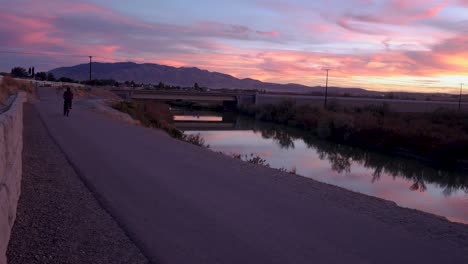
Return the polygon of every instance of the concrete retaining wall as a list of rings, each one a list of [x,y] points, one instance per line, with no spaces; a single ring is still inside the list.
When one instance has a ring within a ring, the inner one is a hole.
[[[0,114],[0,264],[6,264],[6,252],[12,228],[15,220],[18,201],[20,193],[20,188],[22,172],[23,127],[23,103],[26,99],[26,94],[20,93],[7,111]]]

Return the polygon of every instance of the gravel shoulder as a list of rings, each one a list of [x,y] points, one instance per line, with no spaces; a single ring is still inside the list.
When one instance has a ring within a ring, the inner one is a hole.
[[[9,264],[22,263],[150,263],[146,258],[128,237],[113,218],[104,210],[70,165],[62,151],[52,139],[34,107],[29,104],[24,104],[24,139],[23,162],[23,177],[18,212],[7,254]]]

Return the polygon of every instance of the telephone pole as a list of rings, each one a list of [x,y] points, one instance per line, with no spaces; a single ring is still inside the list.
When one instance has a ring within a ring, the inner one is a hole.
[[[460,85],[460,89],[459,104],[459,109],[458,109],[460,112],[461,108],[461,102],[462,94],[462,90],[464,83],[461,83]]]
[[[92,69],[92,56],[89,56],[90,61],[89,64],[89,80],[91,86],[92,77],[91,73]]]
[[[324,107],[326,110],[327,106],[327,100],[328,86],[328,82],[329,70],[331,69],[325,69],[326,73],[326,83],[325,92]]]

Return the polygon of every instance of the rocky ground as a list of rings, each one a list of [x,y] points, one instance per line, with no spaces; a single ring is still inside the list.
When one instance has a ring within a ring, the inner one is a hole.
[[[20,198],[18,212],[7,254],[9,264],[24,263],[150,263],[129,238],[114,219],[102,208],[97,200],[85,185],[69,163],[61,150],[49,135],[39,116],[32,105],[25,104],[22,194]]]

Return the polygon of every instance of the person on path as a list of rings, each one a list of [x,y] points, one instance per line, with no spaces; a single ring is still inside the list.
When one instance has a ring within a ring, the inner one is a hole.
[[[65,91],[63,95],[64,103],[64,116],[68,116],[69,112],[69,111],[72,107],[73,94],[70,89],[69,86],[66,91]]]

